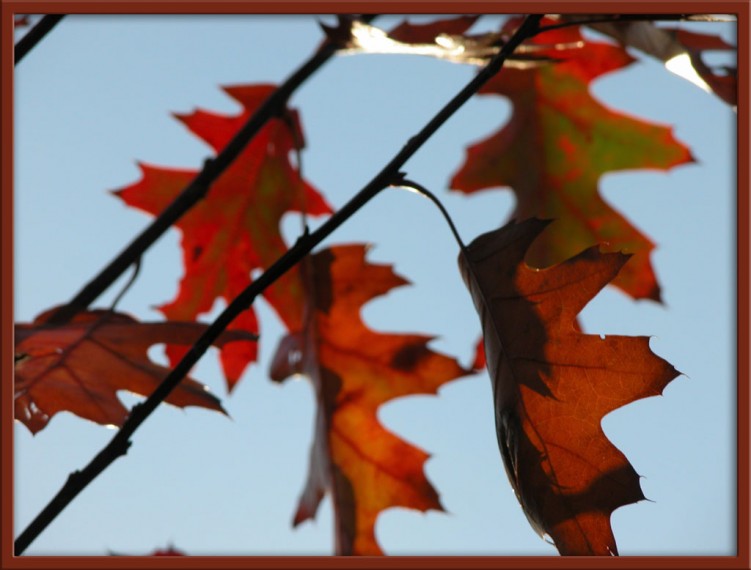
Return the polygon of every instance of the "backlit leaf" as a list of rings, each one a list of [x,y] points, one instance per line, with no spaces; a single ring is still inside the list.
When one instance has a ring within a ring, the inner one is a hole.
[[[590,82],[604,74],[627,66],[633,60],[622,47],[585,40],[575,27],[544,33],[534,38],[533,42],[560,46],[545,53],[561,61],[530,69],[508,69],[491,79],[479,92],[508,97],[513,105],[512,116],[505,126],[485,140],[469,146],[466,161],[450,182],[452,188],[467,193],[498,187],[510,187],[517,197],[514,219],[536,217],[556,219],[557,223],[548,228],[530,248],[528,260],[533,266],[544,266],[559,262],[594,244],[602,244],[606,251],[624,251],[635,256],[613,283],[633,297],[660,300],[660,290],[650,260],[653,243],[600,196],[598,186],[601,176],[610,172],[633,169],[665,170],[693,160],[688,149],[674,138],[669,127],[649,123],[607,108],[590,94]]]
[[[477,237],[460,257],[460,269],[481,319],[488,367],[492,383],[498,443],[508,477],[531,525],[540,534],[549,535],[562,555],[618,555],[610,523],[611,514],[616,508],[644,499],[636,472],[623,454],[606,438],[600,422],[607,413],[638,399],[659,395],[678,372],[650,350],[648,337],[604,336],[579,333],[575,325],[577,314],[621,269],[630,257],[621,253],[603,253],[595,246],[558,265],[537,271],[523,262],[526,252],[545,230],[547,222],[530,220],[512,224]]]
[[[271,377],[279,382],[294,374],[304,374],[312,381],[318,404],[309,476],[294,519],[294,525],[313,517],[324,495],[329,494],[332,498],[335,520],[336,555],[381,555],[382,551],[375,538],[375,525],[379,512],[397,506],[420,510],[442,510],[437,493],[424,475],[423,466],[429,455],[382,427],[376,416],[379,406],[396,398],[414,394],[434,394],[442,384],[469,373],[453,359],[428,348],[431,337],[413,334],[388,334],[373,331],[362,322],[359,311],[368,301],[406,283],[387,266],[368,263],[365,259],[366,247],[361,245],[334,247],[313,255],[306,266],[305,273],[311,295],[304,329],[281,340],[272,365]]]
[[[203,324],[180,322],[163,322],[141,323],[127,315],[104,310],[82,311],[65,324],[45,324],[56,308],[39,315],[32,323],[15,324],[15,418],[24,423],[33,434],[44,428],[57,412],[67,411],[100,424],[121,426],[128,412],[117,397],[117,392],[123,390],[146,396],[150,395],[170,370],[148,359],[147,350],[154,344],[169,343],[190,347],[207,328]],[[187,377],[167,398],[166,402],[178,406],[199,406],[223,412],[218,400],[205,386]],[[250,333],[239,331],[226,331],[214,344],[220,347],[233,341],[249,341],[253,338]]]
[[[280,220],[285,213],[295,211],[315,215],[330,213],[331,208],[314,188],[302,179],[290,160],[290,153],[302,143],[302,136],[296,112],[287,111],[286,118],[271,119],[213,185],[208,195],[175,224],[182,232],[181,244],[185,269],[176,299],[160,307],[167,319],[189,321],[210,310],[217,299],[232,300],[250,283],[252,270],[266,268],[285,252],[287,247],[280,233]],[[276,88],[271,85],[244,85],[224,88],[226,92],[244,107],[238,115],[225,115],[199,110],[191,114],[177,116],[191,131],[219,152],[255,110]],[[158,216],[196,175],[197,171],[141,165],[142,177],[137,183],[116,192],[127,204]],[[291,270],[264,293],[266,298],[289,328],[299,329],[304,297],[297,272]],[[257,343],[236,343],[222,351],[222,362],[229,389],[233,387],[247,365],[257,358]],[[253,309],[248,309],[233,322],[229,329],[258,333],[258,323]],[[172,349],[168,352],[173,363],[182,356],[184,350]]]

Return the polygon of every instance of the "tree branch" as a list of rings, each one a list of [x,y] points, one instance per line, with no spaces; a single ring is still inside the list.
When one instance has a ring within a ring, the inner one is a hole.
[[[313,233],[305,232],[288,251],[235,298],[207,329],[175,367],[155,390],[144,402],[133,407],[127,420],[111,440],[92,460],[84,469],[73,473],[56,495],[15,541],[15,555],[20,555],[28,546],[87,485],[119,457],[125,454],[130,444],[130,437],[143,422],[183,379],[212,343],[240,313],[249,308],[257,296],[300,261],[314,248],[379,192],[393,183],[398,183],[403,178],[399,170],[439,128],[491,78],[500,71],[504,62],[521,42],[537,33],[541,15],[528,16],[498,54],[412,138],[380,172],[346,204]]]

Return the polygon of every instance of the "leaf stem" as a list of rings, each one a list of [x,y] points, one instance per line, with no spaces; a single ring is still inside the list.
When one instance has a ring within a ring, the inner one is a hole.
[[[396,183],[393,184],[394,187],[399,187],[413,190],[429,199],[438,207],[449,226],[462,252],[466,252],[466,247],[450,215],[440,199],[436,197],[433,193],[423,186],[418,183],[405,178]]]
[[[204,332],[186,354],[148,398],[134,407],[121,428],[83,470],[73,473],[55,496],[15,541],[15,556],[20,555],[28,546],[87,485],[119,457],[125,454],[130,444],[129,438],[143,422],[182,380],[214,341],[240,313],[249,308],[257,296],[305,257],[308,253],[355,213],[381,190],[401,180],[400,168],[459,108],[502,68],[504,62],[522,41],[536,34],[541,15],[532,15],[527,17],[497,55],[413,137],[381,171],[346,204],[314,232],[305,231],[290,249],[236,297]]]
[[[17,65],[47,34],[64,16],[64,14],[47,14],[15,44],[14,51],[14,65]]]
[[[291,75],[269,96],[216,157],[206,160],[202,169],[181,193],[167,206],[163,212],[72,298],[67,304],[62,306],[48,319],[50,324],[66,322],[78,312],[85,309],[100,295],[131,265],[176,222],[199,201],[205,197],[214,181],[226,170],[253,138],[270,119],[279,115],[294,91],[335,54],[339,48],[338,43],[327,38],[313,55]],[[374,14],[361,17],[366,21],[373,20]]]

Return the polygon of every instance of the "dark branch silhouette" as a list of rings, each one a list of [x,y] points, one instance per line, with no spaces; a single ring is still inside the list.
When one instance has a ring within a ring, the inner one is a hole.
[[[46,15],[30,30],[24,36],[14,47],[14,64],[17,65],[52,29],[65,15],[60,14]]]

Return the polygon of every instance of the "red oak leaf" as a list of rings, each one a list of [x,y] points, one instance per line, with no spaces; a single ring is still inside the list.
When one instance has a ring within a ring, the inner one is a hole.
[[[618,507],[644,499],[636,472],[623,454],[606,438],[600,422],[607,413],[641,398],[658,395],[677,374],[676,369],[650,351],[648,337],[607,336],[583,334],[574,327],[577,314],[621,269],[630,256],[619,253],[603,253],[595,246],[558,265],[540,271],[524,264],[524,255],[548,224],[535,219],[511,224],[476,238],[460,257],[460,270],[482,321],[488,368],[492,382],[498,443],[508,477],[531,525],[539,533],[549,535],[562,555],[618,555],[609,516]]]
[[[294,521],[295,525],[314,516],[324,495],[331,494],[335,517],[336,555],[382,555],[375,536],[376,517],[385,509],[398,506],[421,510],[442,509],[436,492],[424,475],[423,466],[429,455],[384,428],[376,417],[379,406],[395,398],[413,394],[433,394],[445,383],[469,373],[453,359],[428,349],[429,337],[412,334],[389,334],[371,331],[360,319],[360,310],[366,302],[406,282],[387,266],[368,263],[365,259],[366,247],[361,245],[337,246],[312,255],[304,271],[311,295],[304,329],[282,339],[273,361],[271,375],[276,382],[298,373],[307,375],[313,383],[318,405],[309,475]]]
[[[648,256],[655,245],[599,196],[598,181],[604,173],[628,169],[667,169],[693,160],[688,149],[674,138],[670,128],[645,122],[607,108],[590,95],[590,84],[595,78],[628,65],[633,60],[622,47],[584,40],[576,27],[543,33],[532,40],[537,44],[555,46],[546,53],[560,62],[527,69],[506,69],[488,82],[479,92],[508,97],[513,105],[513,113],[508,123],[490,138],[469,147],[465,163],[452,179],[451,188],[467,193],[502,186],[512,187],[518,201],[512,218],[523,219],[535,216],[559,220],[535,241],[528,254],[531,265],[543,266],[562,261],[584,248],[600,242],[609,251],[625,251],[635,256],[613,283],[633,297],[660,300],[660,289]]]
[[[151,362],[146,354],[150,346],[161,343],[173,343],[190,347],[207,327],[197,323],[175,322],[140,323],[128,315],[104,310],[96,310],[78,313],[72,320],[63,324],[46,324],[47,319],[58,309],[54,308],[40,315],[30,324],[20,323],[15,325],[15,418],[24,423],[33,434],[44,428],[57,412],[66,411],[104,425],[121,425],[128,412],[116,396],[121,389],[148,397],[168,373],[169,369]],[[167,398],[166,402],[178,406],[199,406],[224,412],[218,401],[205,386],[187,377]],[[253,335],[242,331],[225,331],[214,344],[220,347],[233,341],[249,341]]]
[[[285,213],[292,211],[318,215],[330,213],[331,208],[314,188],[302,179],[290,161],[290,152],[303,144],[297,113],[288,110],[283,118],[271,119],[214,184],[206,197],[175,224],[182,232],[182,247],[185,272],[176,298],[159,308],[168,319],[189,321],[210,310],[216,299],[232,300],[250,283],[252,270],[269,266],[288,249],[280,233],[280,220]],[[244,107],[241,113],[229,116],[198,110],[192,114],[177,116],[188,128],[219,152],[251,115],[276,88],[271,85],[244,85],[224,88],[226,92]],[[115,193],[129,205],[157,215],[186,187],[198,172],[141,165],[143,177],[136,183]],[[290,271],[263,294],[288,327],[294,330],[300,328],[304,294],[296,271]],[[222,351],[221,359],[228,385],[231,390],[248,364],[256,360],[257,343],[234,343]],[[258,332],[258,325],[254,311],[249,308],[232,323],[230,329]],[[172,348],[168,352],[173,363],[182,356],[183,351]]]

